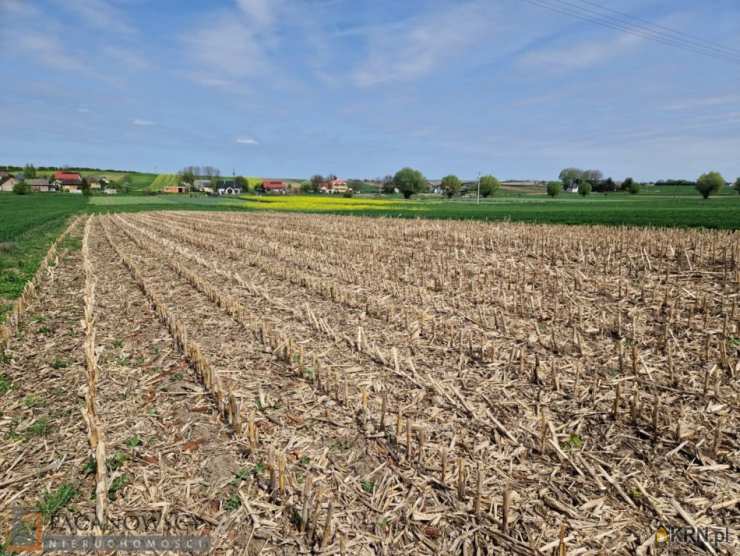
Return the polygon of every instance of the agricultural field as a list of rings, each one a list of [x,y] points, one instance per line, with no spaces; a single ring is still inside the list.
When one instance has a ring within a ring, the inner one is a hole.
[[[159,174],[149,185],[146,190],[149,191],[162,191],[165,187],[176,186],[179,184],[179,179],[177,175],[173,174]]]
[[[10,503],[38,509],[47,521],[57,514],[95,513],[118,518],[133,509],[187,513],[191,532],[210,536],[213,551],[241,553],[412,554],[731,554],[738,550],[740,486],[740,232],[491,223],[279,213],[170,211],[78,216],[65,230],[6,325],[6,350],[0,366],[0,439],[0,524],[10,521]],[[655,547],[660,526],[729,529],[729,541],[717,547],[689,540]]]
[[[632,195],[616,193],[606,195],[594,194],[586,198],[573,194],[564,194],[554,199],[541,195],[514,196],[505,194],[482,200],[479,205],[469,198],[448,200],[438,198],[405,200],[399,197],[358,196],[350,198],[316,195],[263,196],[255,195],[243,195],[245,208],[261,210],[438,219],[481,220],[504,220],[556,224],[606,224],[615,226],[702,227],[709,228],[740,229],[740,195],[723,195],[704,200],[694,190],[691,194],[675,195],[664,193]]]

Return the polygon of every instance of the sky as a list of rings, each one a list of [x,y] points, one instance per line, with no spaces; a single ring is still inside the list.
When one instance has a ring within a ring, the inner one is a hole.
[[[595,168],[616,179],[694,178],[705,171],[719,170],[729,181],[740,175],[740,51],[735,58],[706,55],[577,18],[542,6],[542,2],[595,10],[605,6],[716,47],[740,49],[740,3],[734,0],[402,0],[0,0],[0,164],[71,165],[167,173],[189,165],[212,165],[225,174],[292,178],[331,173],[348,178],[379,177],[411,165],[432,179],[453,173],[465,179],[490,172],[502,179],[554,179],[563,167]]]

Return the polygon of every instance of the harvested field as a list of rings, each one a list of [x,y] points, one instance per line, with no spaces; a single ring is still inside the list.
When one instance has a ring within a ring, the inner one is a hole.
[[[81,240],[81,250],[59,250],[57,263],[43,266],[31,299],[25,299],[1,366],[0,523],[8,522],[12,505],[48,508],[51,494],[63,502],[45,513],[88,511],[112,518],[132,511],[185,512],[195,518],[191,533],[209,535],[214,551],[250,554],[658,554],[735,554],[740,545],[740,232],[549,226],[263,213],[155,212],[80,218],[67,233]],[[729,532],[729,540],[717,545],[698,536],[655,547],[658,526]]]

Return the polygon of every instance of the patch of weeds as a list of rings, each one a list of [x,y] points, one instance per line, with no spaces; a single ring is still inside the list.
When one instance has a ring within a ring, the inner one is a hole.
[[[224,508],[228,511],[234,511],[241,507],[241,501],[237,494],[233,494],[224,502]]]
[[[116,348],[121,348],[123,345],[123,340],[117,339],[115,339],[112,343],[113,347]]]
[[[299,461],[303,466],[307,466],[309,465],[311,460],[309,456],[305,455],[301,457]]]
[[[44,436],[46,436],[49,430],[49,425],[47,417],[42,417],[37,420],[27,428],[26,435],[29,438]]]
[[[30,319],[30,322],[35,323],[41,323],[46,321],[46,317],[43,315],[38,315],[36,316],[35,316]]]
[[[178,381],[183,380],[184,377],[182,373],[178,372],[173,374],[172,379]]]
[[[256,464],[252,472],[255,476],[260,474],[264,472],[266,468],[266,466],[261,462]]]
[[[110,501],[115,500],[118,492],[122,489],[129,483],[129,479],[128,475],[124,474],[117,477],[112,481],[108,490],[108,497]]]
[[[117,451],[107,460],[106,464],[109,471],[115,471],[121,468],[127,460],[127,456],[123,452]]]
[[[304,376],[313,381],[315,377],[315,370],[309,367],[305,367],[304,370]]]
[[[155,408],[149,408],[147,411],[147,415],[153,417],[154,417],[158,416],[157,412]]]
[[[55,369],[61,369],[65,368],[69,366],[69,362],[61,358],[57,357],[55,357],[51,363],[51,367]]]
[[[731,337],[729,340],[730,344],[734,346],[739,347],[740,345],[740,338],[736,337]]]
[[[82,469],[83,475],[89,475],[95,473],[97,465],[95,457],[89,457],[86,461]]]
[[[4,395],[6,393],[10,390],[12,385],[10,379],[4,374],[0,374],[0,395]]]
[[[561,443],[561,447],[565,449],[579,449],[583,446],[584,442],[581,436],[575,434],[571,434],[565,442]]]
[[[43,326],[39,328],[38,331],[39,334],[48,335],[52,333],[52,331],[49,327],[45,326]]]
[[[341,439],[336,441],[332,443],[331,448],[337,450],[348,450],[353,446],[353,442],[349,439],[345,438],[346,439]]]
[[[302,516],[301,515],[297,508],[293,507],[291,510],[290,518],[290,522],[291,522],[293,526],[300,530],[303,524]]]
[[[135,448],[141,446],[143,443],[142,439],[136,434],[126,440],[126,445],[130,448]]]
[[[54,491],[47,491],[42,495],[42,499],[38,505],[38,509],[47,521],[72,500],[77,495],[77,491],[71,484],[64,484]]]
[[[375,486],[374,482],[369,480],[362,480],[361,483],[362,490],[370,494],[374,492]]]
[[[637,488],[633,488],[629,493],[630,497],[636,501],[640,500],[642,496],[641,492]]]
[[[27,395],[23,400],[23,405],[27,408],[31,409],[32,408],[45,406],[45,402],[36,396],[34,395]]]
[[[20,422],[18,417],[14,417],[10,423],[10,430],[6,434],[6,438],[11,441],[21,440],[24,437],[15,430]]]
[[[129,366],[130,361],[130,357],[127,355],[121,355],[115,359],[116,364],[117,364],[121,366]]]
[[[240,468],[235,475],[235,479],[231,482],[234,484],[237,484],[242,481],[247,480],[252,472],[251,472],[245,468]]]

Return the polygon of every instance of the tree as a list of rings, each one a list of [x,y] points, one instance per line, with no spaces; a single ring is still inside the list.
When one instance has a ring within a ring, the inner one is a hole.
[[[458,194],[461,188],[461,182],[457,176],[453,175],[449,175],[442,178],[441,183],[441,187],[445,195],[449,198],[451,198],[457,194]]]
[[[84,176],[81,181],[81,186],[82,194],[86,196],[90,196],[92,194],[89,182],[88,181]]]
[[[192,167],[187,167],[180,172],[181,181],[192,186],[195,180],[195,173]]]
[[[586,180],[590,182],[593,187],[600,182],[603,178],[603,173],[599,170],[594,169],[590,169],[582,172],[581,177]]]
[[[235,185],[240,188],[246,193],[249,189],[249,185],[248,181],[245,177],[241,176],[237,176],[235,179]]]
[[[323,177],[323,176],[317,174],[312,176],[310,181],[311,183],[311,191],[317,194],[320,190],[321,184],[325,181]]]
[[[32,193],[32,188],[23,180],[21,180],[16,182],[13,186],[12,190],[14,194],[20,195],[24,195]]]
[[[739,195],[740,193],[740,177],[738,177],[735,182],[734,184],[734,188]]]
[[[310,180],[305,180],[301,182],[301,191],[304,193],[308,193],[312,191],[313,187],[313,186]]]
[[[641,184],[635,181],[630,178],[631,182],[628,187],[627,191],[631,194],[635,195],[639,193],[641,188]]]
[[[426,180],[420,171],[407,167],[398,171],[393,178],[393,184],[404,196],[407,199],[413,195],[423,191],[426,186]]]
[[[621,186],[621,190],[624,191],[630,191],[630,189],[634,183],[634,179],[632,177],[628,177],[622,182]]]
[[[700,176],[697,181],[696,188],[706,200],[711,194],[720,192],[725,185],[725,181],[719,172],[711,171]]]
[[[592,186],[589,180],[585,179],[581,179],[578,183],[578,193],[584,197],[588,195],[592,192]]]
[[[480,178],[480,193],[484,198],[493,195],[498,191],[500,187],[500,183],[497,178],[491,175],[485,175]]]
[[[23,173],[25,179],[31,179],[36,178],[36,171],[35,167],[31,164],[27,164],[24,168]]]
[[[391,194],[395,192],[394,177],[390,175],[386,175],[383,179],[382,184],[382,192],[387,194]]]
[[[551,181],[547,183],[546,189],[547,193],[550,197],[555,197],[559,195],[562,189],[562,183],[559,181]]]
[[[566,189],[570,188],[573,185],[583,176],[583,170],[576,168],[566,168],[561,171],[559,175],[559,179],[563,184]]]

